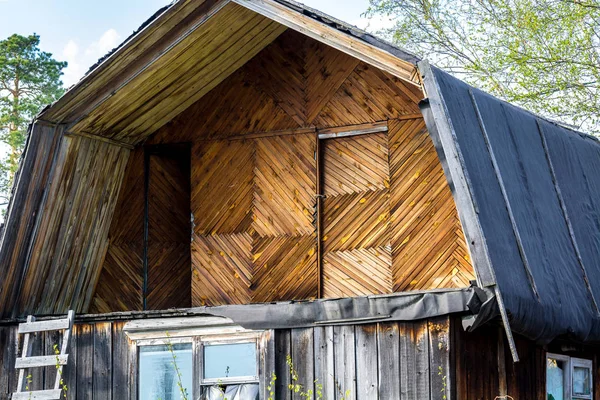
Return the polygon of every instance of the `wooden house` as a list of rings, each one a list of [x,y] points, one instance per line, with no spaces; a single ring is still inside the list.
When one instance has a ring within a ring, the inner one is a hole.
[[[0,246],[0,399],[9,399],[16,388],[15,359],[22,356],[17,324],[30,314],[44,321],[77,312],[63,378],[68,399],[180,399],[179,382],[192,399],[216,399],[224,389],[229,399],[403,399],[600,399],[597,343],[600,337],[600,145],[597,140],[540,118],[472,88],[405,51],[320,12],[286,0],[178,0],[160,11],[33,121],[13,191]],[[56,368],[49,366],[30,372],[30,389],[43,390],[55,382]],[[32,337],[33,354],[49,354],[61,336],[47,332]]]

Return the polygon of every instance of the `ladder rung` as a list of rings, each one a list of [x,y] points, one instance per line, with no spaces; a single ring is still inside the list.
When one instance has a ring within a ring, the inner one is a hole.
[[[69,328],[70,322],[68,318],[64,319],[42,321],[28,322],[19,324],[18,334],[28,333],[41,332],[46,331],[61,330]]]
[[[61,389],[54,389],[50,390],[45,390],[26,392],[13,393],[12,400],[59,400],[61,397]]]
[[[18,369],[30,368],[51,366],[60,365],[66,365],[68,360],[68,355],[49,355],[51,356],[46,356],[24,357],[16,359],[15,368]]]

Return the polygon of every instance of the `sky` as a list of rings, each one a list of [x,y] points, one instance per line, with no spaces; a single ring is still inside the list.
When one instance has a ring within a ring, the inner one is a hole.
[[[15,33],[23,35],[37,33],[41,39],[40,48],[44,51],[52,53],[57,60],[67,61],[69,65],[64,71],[63,82],[67,88],[77,82],[97,60],[124,40],[159,8],[169,3],[169,0],[104,0],[100,1],[88,0],[0,0],[0,41]],[[360,16],[368,7],[368,0],[304,0],[304,4],[364,29],[375,25]]]

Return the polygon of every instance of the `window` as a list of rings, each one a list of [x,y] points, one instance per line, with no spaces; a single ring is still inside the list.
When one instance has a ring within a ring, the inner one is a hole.
[[[175,357],[176,362],[181,374],[181,382],[185,390],[190,394],[192,393],[192,366],[193,362],[192,351],[192,343],[171,343],[171,350],[167,344],[156,344],[139,346],[138,357],[139,370],[138,374],[139,400],[149,399],[176,400],[180,399],[179,381],[177,375],[173,362]]]
[[[258,353],[256,340],[246,338],[234,340],[213,340],[207,338],[201,340],[201,385],[202,399],[211,400],[223,399],[242,400],[257,400],[259,391]]]
[[[214,330],[208,334],[199,331],[189,332],[184,331],[170,331],[168,338],[164,332],[155,332],[140,334],[132,332],[130,336],[143,336],[137,340],[137,372],[138,400],[181,400],[180,384],[186,392],[188,399],[215,400],[259,400],[259,365],[260,355],[258,341],[261,333],[249,331],[229,334],[215,334]]]
[[[584,399],[593,399],[592,362],[591,360],[580,359],[558,354],[547,353],[547,374],[546,378],[547,384],[547,400],[566,400],[571,399],[575,400]]]

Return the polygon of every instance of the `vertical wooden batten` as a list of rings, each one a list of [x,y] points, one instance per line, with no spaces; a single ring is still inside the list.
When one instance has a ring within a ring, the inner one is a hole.
[[[319,139],[319,132],[314,133],[316,137],[315,142],[316,142],[315,153],[316,175],[316,198],[315,215],[316,231],[317,253],[317,297],[320,298],[323,296],[322,285],[322,264],[323,260],[322,241],[322,209],[323,205],[322,202],[323,198],[322,183],[322,150],[321,142]]]

